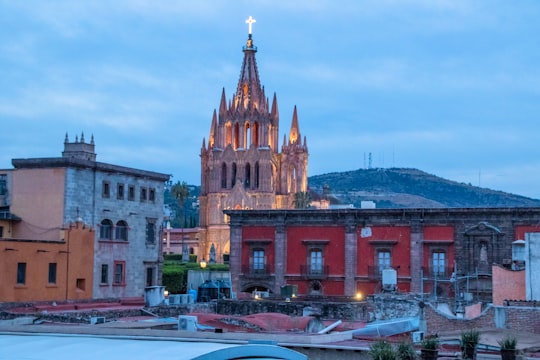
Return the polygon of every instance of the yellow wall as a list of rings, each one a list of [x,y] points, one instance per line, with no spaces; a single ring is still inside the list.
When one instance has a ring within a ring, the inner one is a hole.
[[[92,299],[94,230],[87,227],[81,223],[75,223],[65,230],[65,241],[53,241],[31,240],[25,241],[10,239],[0,239],[0,271],[2,278],[0,285],[0,301],[7,302],[54,301],[85,299]],[[17,271],[18,263],[26,263],[26,280],[24,285],[17,284]],[[48,284],[49,263],[57,263],[56,284]],[[78,284],[85,283],[84,289],[77,288],[77,279],[83,279]]]
[[[62,168],[52,168],[47,169],[18,169],[12,173],[11,201],[10,212],[23,218],[21,222],[16,223],[13,228],[13,238],[24,239],[57,240],[63,223],[65,174],[66,170]],[[45,208],[47,212],[45,217],[43,213]]]

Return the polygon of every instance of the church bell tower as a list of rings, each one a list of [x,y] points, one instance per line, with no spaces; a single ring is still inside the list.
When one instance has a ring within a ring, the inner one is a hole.
[[[222,210],[229,209],[282,209],[293,208],[294,193],[307,191],[307,179],[308,151],[305,136],[302,142],[296,106],[293,111],[289,136],[284,135],[280,150],[278,141],[279,137],[279,115],[276,93],[270,102],[260,82],[256,59],[257,48],[253,43],[252,26],[255,21],[251,16],[245,21],[248,25],[248,38],[242,50],[244,54],[239,80],[233,96],[228,102],[224,88],[222,91],[219,110],[213,112],[208,140],[203,139],[201,151],[201,188],[199,200],[200,212],[199,224],[201,229],[200,240],[204,258],[212,260],[209,250],[214,245],[216,262],[222,262],[222,255],[229,253],[229,231],[228,220]]]

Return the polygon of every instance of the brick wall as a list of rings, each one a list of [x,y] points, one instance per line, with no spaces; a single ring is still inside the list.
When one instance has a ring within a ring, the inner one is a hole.
[[[427,327],[427,333],[431,334],[446,331],[455,331],[473,328],[503,328],[540,334],[540,308],[536,307],[524,307],[494,306],[490,305],[477,317],[469,319],[459,319],[436,311],[430,304],[424,307]]]

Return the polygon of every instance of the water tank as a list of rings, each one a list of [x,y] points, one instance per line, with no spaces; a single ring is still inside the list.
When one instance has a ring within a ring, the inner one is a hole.
[[[219,298],[218,297],[218,291],[219,287],[218,286],[215,282],[210,280],[206,280],[204,283],[199,286],[198,290],[198,294],[197,298],[199,302],[207,302],[211,300]]]
[[[391,268],[387,268],[382,271],[382,280],[383,290],[386,291],[395,291],[397,287],[397,271]]]

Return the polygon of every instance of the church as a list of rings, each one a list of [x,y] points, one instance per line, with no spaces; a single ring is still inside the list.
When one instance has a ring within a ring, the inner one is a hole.
[[[308,152],[306,138],[301,138],[296,106],[293,111],[289,133],[284,135],[280,148],[279,117],[277,97],[274,92],[271,103],[260,80],[256,59],[257,48],[254,44],[252,33],[252,26],[255,21],[251,16],[246,22],[248,26],[248,39],[242,49],[244,55],[237,87],[232,98],[228,100],[223,88],[219,109],[213,113],[208,139],[203,139],[201,151],[201,188],[199,200],[200,212],[199,218],[200,234],[199,242],[206,260],[221,262],[230,252],[229,217],[222,211],[230,209],[241,210],[292,209],[295,193],[307,191],[307,182]]]

